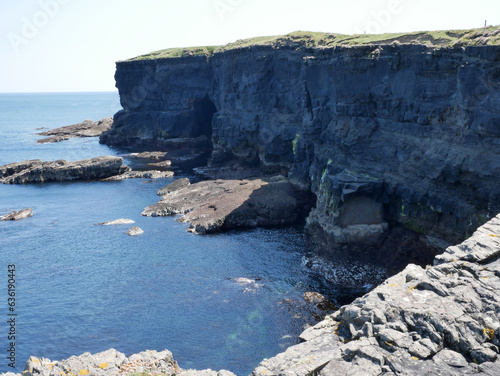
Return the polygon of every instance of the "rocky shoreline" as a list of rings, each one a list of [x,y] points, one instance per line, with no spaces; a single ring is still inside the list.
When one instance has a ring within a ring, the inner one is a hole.
[[[302,343],[290,347],[284,352],[261,362],[251,376],[288,375],[300,376],[361,375],[487,375],[494,376],[500,374],[499,348],[500,342],[500,214],[480,228],[468,239],[458,245],[447,248],[446,252],[436,258],[434,265],[424,268],[411,264],[376,288],[352,303],[341,308],[301,334]],[[112,349],[92,356],[88,353],[57,362],[31,357],[26,366],[25,376],[53,376],[70,373],[104,376],[147,370],[147,366],[156,365],[154,369],[167,375],[231,376],[229,371],[186,371],[180,369],[168,351],[149,351],[128,357]],[[1,376],[20,376],[21,374],[6,373]]]
[[[433,266],[422,268],[412,264],[367,294],[337,311],[315,326],[306,330],[300,337],[306,342],[290,347],[283,353],[262,362],[251,376],[278,375],[434,375],[500,375],[500,363],[498,359],[500,340],[500,215],[480,228],[468,239],[459,245],[449,247],[444,254],[437,257]]]
[[[164,197],[159,203],[149,206],[142,212],[142,216],[164,216],[182,214],[179,222],[190,222],[189,231],[198,234],[202,234],[237,228],[280,226],[295,223],[307,207],[307,201],[303,194],[295,190],[288,180],[282,176],[275,176],[270,178],[230,180],[210,180],[191,184],[185,180],[176,181],[157,192]]]
[[[36,142],[41,143],[52,143],[64,141],[73,138],[96,137],[100,136],[105,131],[109,130],[113,124],[113,120],[110,116],[106,118],[95,122],[91,120],[85,120],[84,122],[68,126],[61,127],[38,133],[36,135],[47,136],[47,138],[41,139]]]
[[[29,160],[0,166],[0,183],[7,184],[18,184],[39,183],[55,181],[96,180],[114,181],[135,178],[140,178],[155,179],[167,177],[171,177],[175,174],[171,171],[146,170],[148,171],[134,171],[129,167],[123,164],[123,157],[103,156],[71,162],[64,160],[45,162],[38,160]]]

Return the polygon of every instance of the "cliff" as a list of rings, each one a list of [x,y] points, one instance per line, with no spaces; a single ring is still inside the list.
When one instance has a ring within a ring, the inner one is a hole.
[[[500,63],[499,28],[481,30],[372,36],[348,36],[300,32],[281,37],[259,38],[222,47],[165,50],[117,63],[116,80],[123,109],[115,115],[113,128],[101,136],[101,142],[111,145],[163,148],[172,139],[208,136],[209,166],[257,166],[265,173],[286,173],[294,185],[316,195],[316,206],[308,217],[307,230],[318,254],[346,264],[357,259],[389,268],[402,269],[401,259],[428,263],[443,246],[435,238],[455,243],[463,240],[500,211]]]

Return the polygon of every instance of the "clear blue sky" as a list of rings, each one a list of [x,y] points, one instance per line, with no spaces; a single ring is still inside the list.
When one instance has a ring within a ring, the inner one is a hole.
[[[403,32],[424,30],[465,29],[483,26],[486,19],[489,25],[500,25],[500,0],[463,1],[457,0],[209,0],[0,0],[0,92],[114,91],[115,61],[170,47],[225,44],[236,40],[255,36],[284,34],[297,30],[333,32],[349,34],[363,32]]]

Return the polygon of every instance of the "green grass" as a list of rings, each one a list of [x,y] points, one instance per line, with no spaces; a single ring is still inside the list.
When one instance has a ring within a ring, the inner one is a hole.
[[[152,52],[148,54],[139,56],[127,61],[134,60],[132,61],[143,60],[150,60],[168,58],[172,58],[188,56],[212,56],[216,48],[220,48],[217,46],[199,46],[201,47],[178,48],[173,48]]]
[[[286,35],[278,36],[257,37],[237,41],[224,46],[215,46],[180,48],[173,48],[157,51],[131,59],[126,61],[149,60],[190,56],[211,56],[215,53],[238,49],[260,46],[303,48],[326,48],[336,46],[379,45],[392,44],[422,44],[433,47],[500,45],[500,26],[491,26],[490,27],[465,30],[430,31],[406,33],[362,34],[350,35],[300,31],[293,32]]]

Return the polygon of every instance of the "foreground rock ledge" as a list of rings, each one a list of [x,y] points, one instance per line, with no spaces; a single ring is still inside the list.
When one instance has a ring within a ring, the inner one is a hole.
[[[82,123],[56,128],[45,132],[37,133],[37,135],[46,136],[50,136],[50,137],[36,141],[39,143],[55,143],[73,138],[96,137],[100,136],[105,131],[109,130],[114,122],[111,116],[95,122],[91,120],[86,120]]]
[[[500,364],[498,360],[500,335],[500,215],[478,229],[472,236],[460,245],[449,247],[443,255],[437,257],[434,266],[424,269],[415,265],[411,265],[369,293],[342,308],[302,334],[303,343],[290,347],[283,353],[262,362],[251,375],[255,376],[274,375],[443,375],[500,375]]]
[[[48,376],[73,375],[108,376],[114,376],[122,372],[126,374],[139,373],[148,371],[155,372],[155,371],[168,376],[234,376],[234,374],[223,370],[218,372],[210,370],[198,371],[185,370],[181,369],[173,358],[171,352],[165,350],[160,352],[154,351],[145,351],[128,357],[114,349],[109,350],[96,354],[85,353],[77,357],[73,356],[65,360],[59,361],[53,361],[43,358],[30,357],[22,374],[24,376]],[[0,376],[21,376],[21,374],[7,373],[0,374]]]
[[[300,193],[295,190],[286,178],[281,175],[270,178],[235,180],[215,180],[205,181],[190,185],[184,180],[178,183],[173,183],[158,192],[166,194],[160,202],[145,208],[141,215],[148,216],[165,216],[177,214],[184,214],[179,221],[192,223],[187,231],[199,234],[209,233],[233,228],[275,226],[289,224],[295,222],[298,218],[302,204]]]

